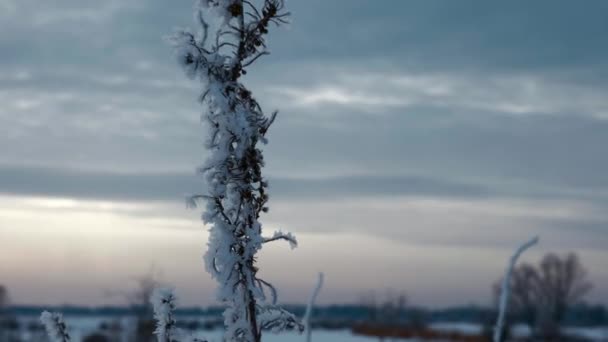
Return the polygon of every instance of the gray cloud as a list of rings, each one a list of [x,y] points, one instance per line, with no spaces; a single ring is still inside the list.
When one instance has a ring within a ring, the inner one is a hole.
[[[526,237],[533,235],[542,235],[544,249],[594,249],[602,251],[607,240],[606,229],[608,217],[603,206],[591,202],[551,199],[533,200],[502,198],[433,198],[403,196],[366,198],[344,198],[337,201],[320,197],[313,200],[281,201],[274,204],[265,222],[281,227],[288,227],[298,232],[313,232],[318,234],[355,233],[374,236],[413,245],[473,248],[513,248]]]
[[[290,179],[270,177],[272,202],[270,213],[263,219],[269,229],[283,227],[301,233],[326,234],[369,234],[382,238],[420,246],[478,248],[508,248],[518,243],[521,238],[533,234],[541,234],[547,249],[578,249],[603,250],[607,237],[608,218],[606,211],[608,196],[584,196],[553,192],[519,192],[513,189],[461,183],[454,183],[420,177],[390,176],[358,176],[323,179]],[[198,225],[181,204],[185,193],[205,190],[196,176],[182,173],[148,174],[113,174],[41,168],[5,167],[0,168],[0,194],[29,198],[42,198],[37,202],[23,202],[32,205],[43,205],[45,214],[75,214],[82,210],[90,214],[116,214],[141,220],[159,220],[162,229],[193,228]],[[45,198],[75,199],[56,203]],[[42,213],[41,208],[25,208]]]
[[[480,69],[491,72],[495,70],[575,69],[580,71],[599,70],[605,75],[608,51],[602,41],[607,27],[603,16],[608,6],[601,0],[586,1],[583,6],[565,1],[542,0],[531,4],[520,2],[489,4],[479,0],[471,0],[448,3],[441,1],[407,1],[390,0],[381,4],[372,1],[356,0],[347,3],[313,0],[305,2],[293,1],[288,5],[294,14],[291,30],[278,30],[273,34],[272,49],[278,52],[268,63],[289,60],[323,62],[329,60],[347,64],[381,60],[394,66],[413,66],[419,69]],[[1,28],[15,33],[2,36],[3,52],[3,61],[45,64],[53,63],[94,66],[90,62],[101,62],[106,67],[126,66],[134,59],[160,61],[166,60],[166,49],[158,39],[172,27],[189,25],[191,2],[169,3],[161,0],[120,2],[116,1],[92,2],[64,0],[47,4],[29,0],[21,1],[5,0]],[[77,25],[79,30],[70,29]]]
[[[351,110],[359,109],[374,113],[396,108],[406,109],[424,106],[438,109],[449,112],[453,108],[511,115],[552,114],[566,113],[608,119],[608,105],[601,88],[554,79],[546,75],[505,74],[486,76],[475,74],[468,75],[460,73],[424,73],[412,72],[396,73],[360,71],[356,73],[352,70],[336,68],[327,72],[324,77],[311,78],[306,86],[295,86],[288,84],[279,84],[268,89],[269,94],[284,99],[280,104],[288,108],[305,108],[317,110],[333,106],[345,107]]]
[[[301,222],[314,233],[355,231],[420,244],[505,247],[535,229],[554,240],[552,246],[601,249],[606,241],[605,219],[594,217],[608,207],[608,101],[604,99],[608,83],[608,49],[605,43],[607,1],[591,0],[581,3],[558,0],[518,1],[491,4],[481,0],[445,1],[295,0],[288,3],[294,14],[292,27],[273,31],[270,44],[273,54],[251,70],[246,80],[265,108],[282,110],[265,148],[272,195],[277,197],[269,218],[277,222]],[[160,38],[175,26],[189,26],[191,1],[76,1],[0,0],[0,50],[0,193],[84,199],[143,201],[180,201],[184,193],[203,188],[191,169],[205,157],[201,144],[197,83],[186,81],[175,64],[170,49]],[[468,203],[467,208],[403,212],[389,201],[412,197],[445,203]],[[318,197],[326,200],[324,209],[309,203]],[[364,204],[339,206],[355,198]],[[500,210],[485,203],[501,201]],[[548,209],[543,207],[553,201],[561,202]],[[307,214],[319,210],[318,219]],[[297,201],[309,202],[299,208]]]
[[[603,17],[608,5],[601,1],[589,1],[583,6],[565,1],[537,1],[532,4],[517,1],[498,4],[492,4],[477,0],[471,0],[448,3],[441,1],[413,1],[403,2],[396,0],[380,3],[362,0],[349,2],[347,6],[340,2],[329,4],[323,0],[303,3],[295,2],[291,5],[296,14],[294,28],[299,46],[290,51],[304,59],[311,55],[327,55],[339,58],[352,58],[367,59],[386,56],[401,56],[400,63],[429,68],[463,68],[491,70],[500,69],[565,68],[579,66],[603,66],[604,72],[608,50],[602,42],[607,25]],[[290,33],[281,33],[281,38],[288,39]],[[310,51],[302,55],[300,51]]]
[[[187,194],[205,192],[201,182],[194,174],[180,173],[143,173],[139,174],[111,173],[16,166],[0,166],[0,193],[19,195],[31,195],[106,200],[133,200],[156,201],[178,200]],[[347,177],[316,179],[306,179],[270,177],[272,194],[282,198],[309,198],[319,196],[326,198],[343,198],[353,196],[420,195],[458,197],[476,197],[488,195],[490,191],[479,185],[453,183],[420,177],[388,176],[351,176]]]
[[[561,88],[544,81],[537,86],[543,95],[530,104],[522,100],[517,84],[492,87],[487,83],[475,84],[475,78],[465,81],[444,77],[415,75],[393,78],[393,82],[405,82],[404,88],[384,87],[377,80],[383,73],[362,76],[354,92],[337,72],[334,78],[342,88],[337,89],[349,96],[369,96],[373,101],[363,98],[335,102],[330,96],[325,102],[300,106],[290,98],[277,96],[272,88],[259,94],[262,101],[272,107],[285,108],[271,133],[272,143],[267,147],[270,173],[282,176],[350,176],[354,174],[424,174],[457,182],[463,177],[531,182],[541,185],[604,189],[608,181],[608,161],[603,150],[607,143],[607,121],[597,115],[607,105],[597,90]],[[66,165],[78,168],[148,172],[174,171],[190,168],[200,160],[200,132],[194,84],[138,74],[127,76],[116,74],[79,75],[73,71],[60,74],[51,72],[29,73],[17,70],[0,81],[5,87],[0,89],[1,157],[5,164],[39,164],[55,167]],[[381,104],[387,95],[404,102],[389,106]],[[263,81],[253,78],[254,88],[265,88]],[[509,108],[527,108],[522,114],[504,109]],[[315,95],[308,83],[302,91]],[[430,90],[413,91],[426,85]],[[54,80],[61,80],[61,85],[53,86]]]
[[[294,22],[291,29],[274,31],[272,46],[275,54],[260,64],[249,80],[264,104],[284,109],[268,147],[271,173],[286,175],[310,173],[337,176],[386,170],[392,174],[432,174],[431,178],[471,176],[475,178],[506,178],[572,186],[606,184],[606,161],[600,148],[605,141],[604,122],[583,116],[603,117],[607,108],[600,76],[605,70],[598,33],[605,25],[601,17],[605,3],[591,0],[584,6],[542,1],[524,6],[516,3],[491,6],[477,0],[448,4],[433,1],[395,2],[352,1],[347,4],[293,1]],[[3,163],[41,164],[56,167],[55,163],[81,168],[137,171],[186,169],[197,162],[200,130],[196,126],[199,109],[194,101],[197,84],[186,82],[171,59],[169,48],[159,38],[173,26],[189,24],[190,2],[171,4],[157,0],[149,2],[87,2],[63,1],[55,5],[40,5],[33,1],[3,1],[10,19],[2,22],[2,29],[15,34],[4,36],[0,83],[1,154]],[[534,115],[551,113],[553,117],[500,118],[495,114]],[[555,62],[535,55],[555,51]],[[560,23],[586,16],[566,29]],[[96,13],[93,21],[86,13]]]
[[[310,200],[317,198],[338,201],[354,198],[370,199],[411,196],[419,198],[465,200],[521,200],[538,201],[557,200],[578,201],[604,207],[608,206],[608,191],[567,191],[559,187],[542,187],[526,184],[497,184],[491,181],[466,182],[416,175],[360,174],[318,178],[307,178],[268,176],[270,183],[270,194],[278,201]],[[38,196],[108,201],[179,202],[189,194],[206,192],[202,182],[194,173],[174,172],[123,173],[28,166],[2,165],[0,169],[0,194],[23,196]]]
[[[194,176],[190,177],[182,174],[114,174],[72,171],[57,169],[14,167],[0,168],[0,187],[5,194],[24,195],[39,195],[53,197],[71,197],[75,198],[109,200],[115,199],[130,200],[144,200],[149,201],[173,199],[177,199],[188,191],[197,187]],[[180,189],[184,191],[180,194]],[[192,181],[188,182],[189,177]]]

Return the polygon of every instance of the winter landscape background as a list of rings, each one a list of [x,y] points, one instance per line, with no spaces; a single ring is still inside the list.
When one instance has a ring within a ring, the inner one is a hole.
[[[608,156],[607,44],[606,1],[555,1],[491,3],[481,1],[291,0],[286,4],[293,15],[290,27],[273,29],[268,42],[273,54],[260,61],[244,79],[265,108],[281,110],[264,149],[270,188],[270,212],[261,218],[266,230],[286,229],[297,234],[300,247],[292,252],[288,245],[266,246],[260,256],[261,274],[279,289],[282,303],[305,303],[320,270],[327,278],[318,305],[367,305],[373,292],[379,304],[387,292],[407,294],[407,307],[438,309],[459,306],[495,307],[492,287],[501,277],[513,249],[531,236],[541,235],[541,243],[522,256],[522,261],[536,264],[546,253],[577,253],[594,287],[583,299],[589,306],[608,305]],[[77,1],[0,0],[0,145],[0,283],[6,290],[9,310],[23,322],[33,317],[22,308],[128,306],[142,276],[153,272],[158,282],[174,285],[182,307],[215,306],[215,281],[205,272],[201,258],[208,236],[197,210],[187,210],[182,198],[203,186],[193,169],[203,161],[198,84],[185,79],[163,37],[176,26],[190,26],[192,1],[133,0]],[[321,332],[318,341],[350,341],[350,326],[334,332]]]

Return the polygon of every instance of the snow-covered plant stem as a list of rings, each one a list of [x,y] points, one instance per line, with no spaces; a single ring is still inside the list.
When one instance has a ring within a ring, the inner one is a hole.
[[[312,311],[314,307],[316,299],[320,292],[323,285],[324,277],[324,273],[319,273],[317,283],[310,297],[307,305],[305,314],[303,319],[303,323],[305,327],[306,335],[306,342],[311,342],[311,338],[312,332],[310,318],[311,320]]]
[[[508,307],[510,292],[510,281],[512,272],[520,256],[528,249],[538,243],[539,237],[535,237],[520,246],[511,257],[502,282],[499,304],[499,312],[495,328],[493,342],[501,342],[504,323]]]
[[[40,320],[44,326],[46,330],[48,336],[51,342],[67,342],[71,341],[66,325],[61,314],[45,311],[40,315]]]
[[[206,269],[219,283],[218,299],[228,306],[224,314],[226,328],[225,339],[229,341],[257,342],[261,340],[262,327],[293,327],[292,316],[275,306],[276,292],[272,286],[257,276],[256,254],[266,242],[284,240],[294,244],[296,240],[289,234],[278,233],[269,238],[262,237],[262,227],[259,221],[260,215],[268,210],[267,180],[261,175],[264,159],[258,143],[266,143],[266,133],[276,117],[277,111],[267,116],[247,88],[241,83],[240,78],[255,61],[267,54],[265,37],[271,24],[284,24],[289,13],[285,12],[283,0],[266,0],[253,2],[245,0],[199,0],[195,7],[195,22],[198,26],[196,31],[179,30],[170,39],[176,49],[180,62],[190,77],[201,79],[203,86],[201,101],[205,107],[202,120],[207,129],[205,145],[209,155],[204,165],[199,168],[206,184],[204,193],[192,196],[188,203],[195,204],[200,199],[207,203],[202,219],[210,228],[208,249],[205,255]],[[272,293],[272,305],[265,306],[267,292]]]
[[[154,332],[157,337],[158,342],[208,342],[208,340],[203,336],[196,333],[192,335],[176,327],[177,323],[174,314],[177,299],[172,288],[157,288],[152,295],[150,301],[153,306],[154,312],[154,317],[156,321],[156,328]]]
[[[157,323],[156,329],[154,332],[157,336],[158,342],[171,342],[174,333],[176,322],[173,315],[176,299],[172,289],[164,288],[158,288],[153,294],[151,300],[154,310],[154,317]]]

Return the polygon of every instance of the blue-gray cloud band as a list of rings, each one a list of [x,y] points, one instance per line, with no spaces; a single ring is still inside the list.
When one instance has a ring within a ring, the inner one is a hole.
[[[0,171],[0,193],[16,195],[28,195],[85,199],[110,200],[167,201],[182,199],[186,194],[204,192],[201,181],[193,174],[185,173],[150,173],[134,174],[82,171],[37,167],[1,166]],[[283,178],[270,176],[271,195],[286,198],[339,198],[357,196],[378,196],[415,195],[444,197],[477,197],[490,195],[491,191],[484,186],[444,181],[421,177],[379,176],[354,176],[311,179]]]

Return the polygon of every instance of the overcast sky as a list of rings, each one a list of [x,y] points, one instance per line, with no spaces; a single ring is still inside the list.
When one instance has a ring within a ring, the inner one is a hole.
[[[608,68],[608,1],[554,1],[415,0],[291,0],[292,25],[273,30],[269,38],[272,55],[250,69],[245,81],[267,110],[281,109],[265,151],[271,190],[270,213],[262,220],[267,230],[287,229],[299,236],[300,249],[280,245],[263,249],[260,266],[265,277],[279,287],[282,302],[304,302],[318,271],[326,271],[327,283],[321,298],[323,302],[355,303],[368,290],[405,290],[414,304],[440,306],[471,303],[490,304],[491,284],[500,277],[513,247],[539,233],[542,243],[523,257],[528,262],[537,262],[544,253],[577,251],[596,285],[588,300],[608,302]],[[183,195],[201,190],[202,182],[193,172],[204,156],[197,83],[184,77],[162,36],[191,23],[191,0],[56,0],[0,0],[0,192],[0,282],[7,285],[14,303],[122,304],[123,297],[108,295],[135,287],[133,279],[154,267],[162,273],[162,279],[175,285],[184,305],[214,304],[214,282],[204,271],[201,259],[208,235],[199,220],[200,212],[185,209]]]

